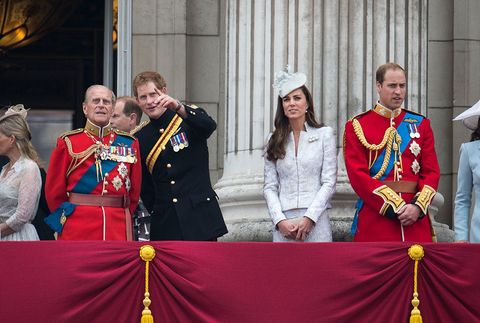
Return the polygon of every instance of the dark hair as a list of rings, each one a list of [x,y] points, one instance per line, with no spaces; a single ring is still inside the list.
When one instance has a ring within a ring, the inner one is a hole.
[[[471,136],[471,140],[469,141],[475,141],[480,139],[480,118],[479,116],[477,127],[472,133]]]
[[[143,113],[140,107],[136,101],[131,97],[127,96],[124,96],[117,98],[117,102],[121,102],[122,101],[124,102],[123,113],[128,117],[133,113],[137,114],[136,125],[140,124],[140,123]]]
[[[376,82],[379,82],[381,85],[384,81],[384,78],[387,71],[390,70],[395,70],[399,69],[403,71],[405,75],[407,74],[404,68],[398,64],[391,62],[387,63],[386,63],[378,67],[376,73]]]
[[[274,122],[275,129],[267,144],[267,149],[266,151],[267,159],[271,161],[284,158],[286,153],[285,148],[288,136],[291,129],[288,118],[285,115],[283,109],[283,100],[279,95],[278,99],[276,112]],[[312,96],[306,86],[299,87],[305,95],[308,106],[306,116],[306,121],[309,126],[317,128],[323,127],[323,124],[321,124],[316,121]]]
[[[138,87],[148,83],[148,82],[152,82],[159,90],[167,86],[166,82],[162,75],[156,72],[150,71],[146,71],[140,73],[134,78],[132,88],[133,86],[133,90],[134,96],[138,98],[138,93],[137,89]]]

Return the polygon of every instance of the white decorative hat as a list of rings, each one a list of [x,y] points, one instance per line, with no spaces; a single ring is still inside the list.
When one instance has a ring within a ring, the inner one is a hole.
[[[298,88],[306,84],[307,78],[305,74],[299,72],[293,73],[289,71],[290,68],[288,64],[284,70],[275,73],[275,77],[273,86],[278,92],[278,96],[283,98],[289,93]]]
[[[16,104],[18,105],[10,106],[4,114],[0,119],[1,120],[2,120],[9,116],[14,115],[19,115],[25,120],[26,120],[29,109],[25,109],[24,105],[22,104]]]
[[[454,121],[462,120],[464,126],[473,131],[477,128],[480,115],[480,99],[478,102],[455,118]]]

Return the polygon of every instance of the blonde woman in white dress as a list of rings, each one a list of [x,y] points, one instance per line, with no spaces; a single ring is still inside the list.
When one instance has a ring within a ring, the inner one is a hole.
[[[273,242],[297,241],[314,242],[332,242],[332,232],[328,212],[330,206],[330,200],[335,191],[337,171],[337,166],[335,136],[332,128],[321,125],[315,119],[313,101],[310,93],[306,86],[306,76],[301,73],[281,72],[276,74],[275,86],[278,91],[278,101],[274,124],[276,128],[268,141],[264,158],[264,194],[274,227],[273,232]]]
[[[36,213],[40,196],[41,188],[41,177],[39,168],[37,164],[38,156],[31,142],[31,135],[25,120],[27,112],[21,104],[8,109],[6,113],[0,119],[0,154],[8,157],[9,161],[2,169],[0,173],[0,239],[3,241],[40,240],[34,227],[31,223]]]

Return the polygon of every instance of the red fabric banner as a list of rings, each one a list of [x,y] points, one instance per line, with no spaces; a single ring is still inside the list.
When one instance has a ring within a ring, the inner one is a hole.
[[[407,322],[412,308],[414,262],[406,254],[412,243],[311,243],[307,244],[277,243],[151,242],[157,255],[150,265],[150,288],[151,309],[156,322]],[[140,242],[77,242],[44,241],[40,242],[0,242],[0,322],[140,322],[145,284],[145,263],[139,256]],[[419,262],[418,279],[419,307],[424,322],[480,322],[480,281],[477,277],[480,266],[480,244],[464,244],[432,243],[423,245],[426,256]]]

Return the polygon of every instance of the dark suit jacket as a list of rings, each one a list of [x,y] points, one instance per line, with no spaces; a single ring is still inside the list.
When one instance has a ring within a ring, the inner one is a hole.
[[[153,168],[152,174],[148,171],[145,162],[148,155],[161,135],[160,130],[166,129],[175,114],[172,110],[167,110],[158,120],[152,120],[136,134],[140,144],[143,171],[142,191],[141,196],[145,205],[152,215],[151,238],[160,240],[169,239],[197,240],[202,241],[214,239],[227,233],[227,229],[219,207],[216,194],[212,188],[209,173],[209,169],[207,139],[216,128],[216,124],[203,109],[185,106],[188,116],[182,121],[176,135],[181,135],[184,141],[184,149],[174,150],[175,143],[168,142],[164,150],[159,156]]]
[[[44,218],[48,216],[50,213],[46,200],[45,195],[45,189],[46,173],[44,169],[40,167],[40,171],[42,180],[42,186],[40,198],[38,207],[36,215],[32,222],[39,236],[40,240],[54,240],[54,231],[44,222]]]

